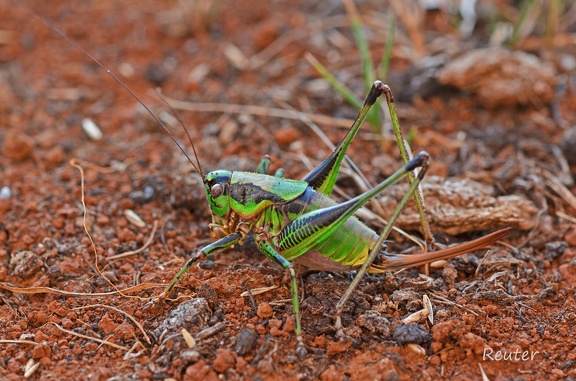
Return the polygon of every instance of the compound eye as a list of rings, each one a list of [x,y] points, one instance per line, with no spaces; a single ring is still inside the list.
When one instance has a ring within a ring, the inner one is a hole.
[[[217,198],[222,195],[224,189],[222,185],[220,184],[216,184],[212,186],[210,190],[211,195],[213,198]]]

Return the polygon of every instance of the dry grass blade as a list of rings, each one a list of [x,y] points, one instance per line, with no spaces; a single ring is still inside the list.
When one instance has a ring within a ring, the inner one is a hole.
[[[245,114],[286,119],[298,120],[303,116],[315,122],[329,126],[345,128],[349,128],[354,121],[347,119],[342,119],[334,118],[318,114],[313,114],[301,112],[290,112],[283,109],[259,106],[232,104],[211,103],[197,102],[189,102],[177,100],[164,96],[166,100],[174,109],[187,111],[200,112],[209,112],[226,113]]]
[[[204,330],[197,333],[196,336],[199,339],[204,339],[209,337],[224,329],[228,325],[228,321],[221,321],[210,327]]]
[[[149,337],[140,323],[131,315],[126,312],[119,309],[113,306],[102,304],[94,304],[92,305],[84,306],[73,308],[73,310],[78,310],[95,307],[102,307],[114,310],[115,311],[124,315],[132,321],[138,328],[142,333],[148,343],[151,344],[151,341]]]
[[[441,303],[455,306],[463,309],[471,313],[476,316],[479,316],[478,313],[455,302],[453,302],[447,299],[436,294],[433,294],[435,301]]]
[[[83,209],[83,227],[86,234],[90,241],[91,246],[93,250],[94,256],[94,265],[88,261],[91,267],[104,279],[120,294],[126,297],[132,298],[136,298],[140,300],[146,300],[148,299],[135,295],[127,295],[123,293],[123,291],[117,288],[110,279],[107,278],[100,270],[98,266],[98,254],[95,243],[88,229],[86,221],[87,219],[87,210],[85,200],[85,183],[84,172],[82,167],[79,163],[87,163],[75,158],[69,161],[70,165],[74,167],[79,170],[81,177],[81,202]],[[154,231],[157,225],[157,224],[155,224]]]
[[[144,347],[142,348],[146,349],[140,341],[136,341],[130,349],[129,351],[124,354],[123,359],[126,360],[137,357],[144,351],[141,351],[137,353],[132,356],[132,354],[136,349],[139,346]]]
[[[479,362],[478,365],[481,373],[482,379],[482,381],[490,381],[485,372],[481,364]]]
[[[108,296],[120,294],[124,295],[127,293],[132,293],[154,288],[165,287],[167,284],[149,283],[143,283],[135,286],[129,287],[125,289],[107,292],[86,293],[65,291],[48,287],[41,286],[39,287],[17,287],[5,282],[0,282],[0,289],[8,290],[9,291],[20,294],[42,294],[42,293],[63,295],[83,297],[100,296]]]
[[[558,178],[551,173],[547,171],[543,171],[543,174],[546,179],[546,185],[559,195],[561,197],[576,211],[576,195],[575,197]]]
[[[24,344],[37,345],[40,343],[33,342],[35,341],[23,340],[16,340],[4,339],[0,339],[0,344]]]
[[[52,322],[48,324],[52,324],[55,326],[60,330],[65,333],[75,336],[94,341],[104,345],[108,345],[109,346],[126,351],[128,351],[130,348],[125,347],[111,342],[106,340],[104,340],[97,338],[81,334],[65,329],[59,325],[53,322]]]
[[[36,371],[39,367],[40,365],[39,361],[37,364],[34,360],[35,359],[29,359],[27,363],[24,368],[24,378],[30,378]]]
[[[426,55],[426,51],[422,27],[424,13],[419,2],[406,2],[399,0],[392,0],[391,4],[397,14],[407,30],[415,51],[416,59]]]
[[[239,295],[242,297],[247,297],[251,295],[254,296],[258,295],[263,294],[269,291],[277,288],[279,286],[274,285],[274,286],[251,289],[250,292],[246,291],[243,292]]]
[[[563,211],[557,211],[556,214],[557,216],[566,220],[572,223],[572,224],[576,224],[576,217],[574,217],[562,212]]]

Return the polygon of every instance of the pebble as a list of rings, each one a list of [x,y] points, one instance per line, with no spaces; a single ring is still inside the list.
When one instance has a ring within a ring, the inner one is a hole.
[[[105,314],[102,318],[98,324],[98,328],[106,334],[109,334],[115,331],[119,324],[115,323],[111,317],[107,314]]]
[[[39,344],[41,345],[36,345],[32,350],[32,358],[37,359],[45,357],[49,357],[51,354],[51,349],[49,345],[45,344]]]
[[[12,269],[12,274],[18,276],[22,278],[26,278],[31,276],[35,274],[43,265],[41,258],[35,253],[31,251],[25,250],[21,250],[23,251],[18,251],[12,254],[9,264],[10,269]]]
[[[568,230],[564,237],[567,243],[571,246],[576,246],[576,228],[571,228],[573,229]]]
[[[429,332],[422,326],[418,324],[408,324],[400,326],[394,330],[393,337],[398,344],[403,346],[409,344],[413,344],[426,345],[430,344],[432,338]]]
[[[270,304],[266,302],[262,302],[264,303],[259,304],[257,312],[258,317],[259,317],[263,319],[268,319],[272,317],[273,316],[273,312],[272,308]]]
[[[237,338],[235,348],[237,355],[243,356],[253,351],[256,347],[258,338],[258,334],[253,330],[249,328],[244,328],[240,333]]]
[[[207,301],[203,298],[193,298],[180,304],[178,307],[171,311],[170,315],[154,330],[154,335],[159,338],[165,330],[172,332],[178,331],[182,328],[190,329],[192,327],[205,325],[212,314]]]
[[[183,378],[184,381],[194,381],[198,380],[207,381],[220,381],[217,375],[204,360],[201,360],[186,368],[186,371]]]
[[[564,377],[564,372],[560,369],[555,368],[557,369],[553,369],[552,368],[551,373],[559,378]]]
[[[301,140],[301,134],[296,128],[292,127],[285,127],[281,128],[274,133],[274,136],[278,144],[282,146],[290,144],[297,140]]]
[[[15,129],[10,129],[5,136],[3,145],[2,149],[5,156],[11,159],[16,160],[24,160],[30,157],[32,153],[34,146],[34,140],[24,133]]]
[[[219,347],[217,356],[213,364],[213,369],[219,373],[223,373],[229,369],[235,366],[236,360],[233,352],[229,350],[220,348]]]
[[[9,187],[7,186],[3,186],[0,190],[0,199],[10,199],[12,195],[12,193]]]
[[[84,118],[82,121],[82,127],[90,139],[96,141],[102,140],[103,136],[103,134],[101,130],[92,120],[88,118]]]

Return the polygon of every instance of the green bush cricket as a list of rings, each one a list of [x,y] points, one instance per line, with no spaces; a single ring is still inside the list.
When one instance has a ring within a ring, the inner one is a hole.
[[[265,156],[254,173],[225,170],[219,170],[204,174],[193,143],[189,138],[195,157],[195,162],[190,158],[168,129],[150,109],[119,79],[95,58],[57,29],[23,6],[15,3],[65,39],[107,72],[141,104],[170,136],[202,178],[213,221],[208,226],[215,241],[192,255],[164,290],[154,301],[167,297],[181,278],[198,260],[242,242],[247,235],[252,234],[257,248],[262,254],[288,271],[291,278],[291,290],[298,354],[303,355],[306,351],[302,335],[296,276],[293,263],[298,263],[310,269],[333,272],[358,270],[356,277],[336,306],[335,325],[339,336],[344,337],[340,317],[343,307],[366,272],[379,273],[417,266],[438,260],[450,258],[485,247],[497,241],[509,232],[510,228],[500,230],[465,244],[434,252],[411,255],[393,255],[386,253],[384,244],[398,216],[410,198],[414,195],[428,168],[429,156],[426,152],[421,152],[388,178],[373,188],[350,200],[338,204],[330,197],[346,152],[370,109],[381,95],[385,95],[392,118],[397,119],[392,95],[389,87],[379,81],[375,81],[358,116],[346,135],[328,158],[301,180],[284,179],[280,172],[273,176],[269,175],[270,159]],[[378,234],[356,218],[353,214],[389,186],[412,173],[417,168],[421,169],[411,182],[410,188],[393,213],[382,233]]]
[[[300,354],[304,350],[301,329],[297,284],[293,263],[298,263],[310,269],[336,272],[341,271],[360,270],[337,306],[335,316],[338,335],[343,336],[340,315],[346,302],[365,273],[380,273],[412,267],[439,260],[451,258],[490,245],[508,233],[510,229],[503,229],[462,245],[434,252],[412,255],[390,255],[385,252],[383,244],[402,209],[416,191],[428,167],[429,155],[425,152],[421,152],[387,179],[368,191],[348,201],[338,204],[330,196],[347,149],[360,127],[369,109],[382,94],[386,94],[387,103],[394,102],[389,87],[377,80],[373,85],[357,118],[348,132],[329,157],[301,181],[285,179],[267,174],[270,163],[267,157],[262,160],[256,173],[219,170],[203,175],[199,165],[195,166],[202,176],[208,202],[212,215],[212,222],[209,226],[215,242],[203,248],[191,257],[172,280],[159,298],[166,297],[186,272],[198,261],[209,255],[241,242],[247,234],[254,234],[256,245],[260,252],[289,271],[291,279],[292,300],[296,326],[295,330]],[[383,232],[379,235],[354,217],[354,213],[382,191],[418,167],[420,172],[395,210]]]

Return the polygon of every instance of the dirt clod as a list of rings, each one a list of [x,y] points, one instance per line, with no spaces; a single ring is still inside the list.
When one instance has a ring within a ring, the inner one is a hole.
[[[357,318],[355,324],[367,330],[372,333],[377,333],[387,338],[390,334],[390,321],[386,318],[382,316],[378,313],[373,311],[366,314],[362,315]]]
[[[268,319],[272,317],[273,315],[273,310],[270,304],[266,302],[262,302],[264,303],[259,304],[257,312],[258,317],[259,317],[263,319]]]
[[[5,156],[14,160],[24,160],[30,157],[32,153],[34,146],[34,142],[32,138],[28,136],[24,133],[16,129],[10,129],[6,135],[3,144],[2,151]]]
[[[155,336],[158,337],[165,331],[174,332],[182,328],[190,329],[190,328],[204,325],[210,317],[211,311],[207,302],[204,298],[193,298],[182,303],[172,310],[169,315],[154,331]]]
[[[223,373],[230,368],[234,367],[235,363],[235,357],[233,352],[229,350],[219,348],[218,353],[214,361],[213,368],[216,372]]]
[[[430,344],[432,338],[429,332],[422,326],[418,324],[407,324],[398,327],[394,330],[393,337],[398,344],[403,346],[409,344],[416,344],[426,346]]]
[[[184,381],[219,381],[218,374],[203,360],[201,360],[196,363],[186,368],[186,371],[183,378]]]
[[[41,258],[35,253],[31,251],[26,250],[22,250],[15,253],[11,256],[9,265],[12,270],[12,273],[17,276],[23,278],[27,278],[36,274],[43,265]]]

